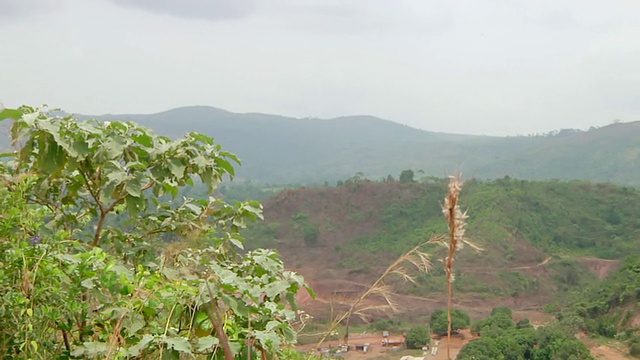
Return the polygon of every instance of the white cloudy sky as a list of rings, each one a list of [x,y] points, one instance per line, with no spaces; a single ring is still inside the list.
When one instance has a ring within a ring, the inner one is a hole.
[[[605,125],[616,119],[628,121],[640,120],[640,1],[587,0],[225,0],[0,0],[0,101],[6,106],[47,104],[77,113],[150,113],[187,105],[209,105],[237,112],[263,112],[299,117],[335,117],[343,115],[370,114],[427,130],[479,134],[525,134],[563,128],[583,128]]]

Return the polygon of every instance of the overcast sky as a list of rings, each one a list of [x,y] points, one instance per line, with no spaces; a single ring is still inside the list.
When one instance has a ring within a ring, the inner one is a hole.
[[[209,105],[237,112],[262,112],[289,116],[330,118],[345,115],[368,114],[431,131],[499,135],[544,132],[556,129],[607,125],[617,119],[627,122],[640,120],[640,1],[485,0],[225,0],[0,0],[0,101],[6,106],[50,104],[70,112],[90,114],[117,113],[151,113],[188,105]]]

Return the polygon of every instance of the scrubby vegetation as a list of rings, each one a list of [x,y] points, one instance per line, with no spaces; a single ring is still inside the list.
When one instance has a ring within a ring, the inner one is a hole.
[[[431,332],[429,327],[425,325],[418,325],[411,328],[406,335],[406,339],[405,344],[407,348],[412,349],[419,349],[430,344],[431,340]]]
[[[507,308],[494,308],[489,317],[475,322],[472,326],[472,332],[480,336],[480,338],[472,341],[461,350],[457,359],[462,360],[524,360],[528,359],[545,360],[559,359],[584,360],[593,359],[586,345],[574,337],[571,329],[565,328],[558,324],[540,327],[536,330],[524,319],[515,324],[512,318],[511,310]]]
[[[430,326],[433,333],[444,336],[447,335],[449,323],[447,310],[437,309],[430,315]],[[451,312],[451,331],[456,334],[459,330],[468,328],[470,324],[470,316],[465,312],[459,309],[454,308]]]
[[[631,252],[640,250],[640,244],[634,241],[638,235],[634,232],[640,225],[640,218],[636,216],[640,211],[640,193],[637,189],[607,184],[593,184],[585,182],[533,181],[506,179],[484,182],[471,180],[466,182],[464,207],[472,209],[468,221],[473,237],[490,243],[514,236],[524,238],[536,247],[547,251],[594,256],[607,259],[619,258]],[[392,197],[382,210],[381,222],[383,226],[376,234],[357,237],[350,244],[354,250],[363,248],[371,252],[397,252],[410,247],[414,243],[426,236],[446,232],[445,223],[431,220],[441,217],[438,205],[439,195],[445,191],[446,183],[442,181],[412,185],[420,189],[410,201],[395,202]]]
[[[608,338],[625,342],[629,346],[630,354],[635,356],[640,342],[638,321],[640,293],[640,256],[635,253],[625,258],[619,269],[612,272],[604,279],[590,283],[583,288],[572,292],[560,298],[555,307],[550,305],[549,310],[553,312],[563,325],[577,332],[582,332],[591,336]]]

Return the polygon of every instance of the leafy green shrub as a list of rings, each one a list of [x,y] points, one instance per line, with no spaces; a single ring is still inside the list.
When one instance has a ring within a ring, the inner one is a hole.
[[[411,328],[407,334],[406,339],[406,344],[407,348],[412,349],[418,349],[430,344],[431,338],[431,333],[429,327],[424,325],[419,325]]]
[[[447,311],[440,309],[434,311],[431,315],[430,320],[430,326],[433,332],[440,335],[446,335],[448,332],[448,320]],[[468,328],[470,324],[470,319],[469,315],[465,312],[459,309],[452,309],[451,315],[452,319],[452,333],[456,333],[461,329]]]
[[[304,242],[308,245],[316,245],[318,241],[319,235],[320,233],[318,227],[313,224],[309,223],[304,225],[303,232],[303,238]]]
[[[513,321],[508,317],[509,311],[503,308],[498,308],[487,318],[473,324],[474,331],[481,327],[481,338],[471,342],[461,349],[457,359],[523,359],[550,360],[561,359],[584,360],[593,359],[587,346],[573,336],[571,329],[557,325],[546,327],[541,327],[535,330],[530,326],[524,326],[524,321],[518,322],[521,326],[513,326]],[[526,324],[530,324],[527,319]]]
[[[512,318],[512,309],[508,307],[504,306],[501,306],[493,308],[490,314],[491,317],[500,314],[502,314],[509,318]]]
[[[630,355],[636,357],[636,358],[640,358],[640,343],[634,343],[630,346],[629,353]]]
[[[495,340],[491,338],[481,338],[470,342],[462,348],[457,357],[458,360],[504,360],[505,358]]]
[[[399,180],[400,183],[410,183],[414,182],[414,173],[413,171],[409,169],[410,170],[403,170],[400,175]]]
[[[519,320],[516,324],[516,328],[519,329],[532,328],[533,326],[528,318],[526,318]]]
[[[402,324],[400,321],[391,319],[384,319],[380,320],[377,320],[369,324],[368,328],[378,332],[386,331],[393,332],[398,332],[402,329]]]
[[[0,163],[0,201],[3,211],[0,221],[0,351],[7,358],[61,359],[70,357],[179,359],[199,355],[211,358],[258,357],[258,352],[278,358],[282,345],[296,341],[292,323],[296,318],[295,293],[306,286],[300,276],[286,270],[275,252],[261,249],[245,253],[239,232],[248,221],[262,218],[261,205],[253,200],[231,205],[217,198],[202,199],[178,198],[180,188],[194,185],[193,177],[199,177],[211,192],[225,175],[233,176],[235,156],[222,150],[210,137],[195,132],[173,141],[132,123],[112,122],[80,122],[70,117],[51,117],[43,110],[24,107],[17,110],[2,110],[0,118],[14,118],[11,133],[13,143],[19,146],[16,152],[2,155],[9,161]],[[200,250],[162,243],[162,234],[172,234],[192,245],[207,244]],[[122,224],[112,220],[118,212],[124,217]]]

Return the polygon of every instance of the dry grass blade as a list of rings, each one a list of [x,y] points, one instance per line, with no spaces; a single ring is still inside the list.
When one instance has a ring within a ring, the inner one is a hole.
[[[421,271],[426,273],[430,270],[432,266],[427,253],[419,250],[426,245],[434,242],[436,240],[432,239],[427,242],[420,244],[401,256],[385,270],[379,278],[360,296],[352,302],[348,310],[341,316],[334,320],[317,344],[318,348],[335,329],[341,323],[346,320],[346,331],[344,339],[345,343],[348,343],[348,338],[349,320],[352,314],[356,314],[362,318],[366,312],[380,307],[370,306],[358,309],[357,308],[365,299],[373,295],[381,296],[387,304],[382,306],[398,312],[399,307],[397,302],[392,298],[393,294],[392,290],[388,285],[384,284],[384,279],[391,274],[396,274],[409,281],[416,281],[407,271],[403,264],[407,262],[415,266]]]
[[[396,269],[391,272],[401,277],[404,280],[415,284],[416,282],[414,276],[410,275],[404,267],[400,267]]]
[[[442,210],[447,221],[449,231],[447,240],[441,240],[448,249],[448,253],[444,260],[447,279],[447,316],[448,320],[447,341],[447,359],[450,359],[450,346],[452,327],[452,319],[451,315],[452,307],[452,284],[454,280],[453,264],[457,250],[462,249],[465,243],[477,251],[482,249],[475,245],[465,237],[466,227],[467,212],[462,212],[459,205],[459,197],[463,184],[460,173],[459,175],[449,177],[448,190],[442,205]]]
[[[398,303],[393,299],[393,291],[391,287],[385,284],[380,284],[371,290],[370,295],[377,295],[383,298],[389,307],[396,313],[399,309]]]
[[[394,310],[388,305],[371,305],[359,309],[354,312],[354,315],[357,315],[362,321],[366,323],[370,321],[373,313],[382,313],[386,314]]]

